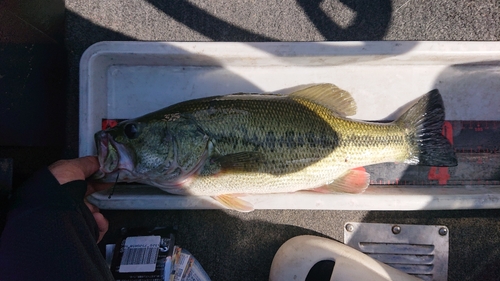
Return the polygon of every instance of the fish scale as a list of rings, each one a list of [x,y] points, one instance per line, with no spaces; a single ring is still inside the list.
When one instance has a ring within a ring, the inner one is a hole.
[[[194,117],[200,125],[216,143],[217,148],[222,155],[244,151],[254,151],[272,153],[273,157],[265,157],[269,160],[287,161],[295,159],[290,152],[290,147],[295,147],[294,152],[311,159],[319,159],[328,155],[332,148],[322,141],[321,137],[328,134],[333,141],[334,130],[321,118],[306,118],[310,111],[286,100],[285,98],[250,102],[240,101],[222,101],[218,106],[222,108],[229,107],[243,108],[245,113],[236,117],[232,116],[215,117],[210,116],[203,111],[198,111]],[[282,116],[285,114],[289,115],[289,112],[294,112],[294,116],[287,118]],[[313,150],[309,148],[314,145],[320,145],[319,149]],[[273,108],[273,114],[269,116],[267,108]],[[236,124],[246,124],[244,131]],[[294,134],[292,141],[287,137],[290,133]],[[239,144],[235,150],[233,143]],[[302,129],[297,125],[303,125]]]
[[[328,168],[328,172],[323,172],[321,176],[329,175],[325,182],[331,181],[339,175],[335,170],[345,171],[346,167],[357,167],[366,164],[366,158],[357,158],[352,156],[363,153],[363,149],[379,144],[382,152],[376,153],[370,148],[370,154],[381,154],[382,157],[391,161],[403,160],[408,156],[404,153],[397,158],[391,157],[397,152],[407,150],[402,136],[400,142],[389,142],[392,135],[403,136],[401,129],[394,125],[382,124],[374,124],[354,122],[324,112],[317,115],[312,115],[325,108],[318,106],[306,106],[283,97],[257,101],[235,100],[220,101],[218,108],[222,112],[226,108],[238,108],[244,110],[247,114],[241,114],[236,117],[231,115],[215,116],[208,113],[212,111],[209,107],[204,109],[196,105],[193,117],[215,143],[215,148],[221,155],[249,151],[264,152],[265,158],[258,172],[267,173],[272,169],[278,174],[287,174],[298,171],[325,158],[323,165],[334,166]],[[341,159],[351,158],[346,165],[330,165],[330,162],[337,163]],[[183,107],[176,109],[189,114],[192,109]],[[365,132],[380,132],[379,136],[370,136]],[[273,114],[269,117],[266,108],[273,108]],[[247,124],[245,130],[241,130],[240,124]],[[358,136],[356,141],[350,141],[351,136]],[[291,142],[289,136],[291,132],[294,136]],[[295,161],[298,159],[306,159],[310,161]],[[387,149],[389,143],[392,149]],[[331,161],[325,160],[334,157]],[[292,111],[294,116],[289,116]],[[260,126],[265,122],[266,126]]]

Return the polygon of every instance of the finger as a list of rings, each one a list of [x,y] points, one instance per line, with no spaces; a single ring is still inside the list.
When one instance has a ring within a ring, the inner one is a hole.
[[[98,243],[100,242],[105,234],[108,230],[109,226],[109,222],[108,221],[101,213],[98,212],[93,214],[95,221],[96,221],[99,233],[99,236],[97,242]]]
[[[81,169],[83,173],[85,178],[89,177],[99,169],[100,165],[97,157],[95,156],[87,156],[85,157],[84,157],[73,159],[75,164],[76,165]]]
[[[91,212],[92,213],[97,213],[99,212],[99,208],[96,206],[92,204],[85,200],[84,201],[84,202]]]
[[[109,223],[107,219],[99,212],[99,208],[85,200],[84,201],[84,202],[91,212],[96,222],[97,228],[98,228],[99,236],[97,242],[98,243],[101,241],[104,235],[108,230],[109,226]]]

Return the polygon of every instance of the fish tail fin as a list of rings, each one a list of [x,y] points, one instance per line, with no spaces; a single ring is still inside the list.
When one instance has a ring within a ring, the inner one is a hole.
[[[445,112],[442,97],[436,88],[425,95],[396,121],[397,125],[405,130],[410,146],[410,156],[404,163],[416,165],[446,167],[457,166],[457,159],[451,144],[442,133],[442,129],[444,122]]]

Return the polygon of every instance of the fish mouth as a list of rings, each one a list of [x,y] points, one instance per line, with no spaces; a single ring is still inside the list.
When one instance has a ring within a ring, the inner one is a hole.
[[[102,131],[95,134],[95,139],[97,150],[97,154],[100,167],[99,171],[93,176],[94,179],[98,179],[106,181],[106,178],[109,178],[113,175],[122,171],[128,174],[132,172],[134,168],[134,163],[131,151],[124,145],[115,141],[109,133]],[[117,180],[115,178],[111,180]]]

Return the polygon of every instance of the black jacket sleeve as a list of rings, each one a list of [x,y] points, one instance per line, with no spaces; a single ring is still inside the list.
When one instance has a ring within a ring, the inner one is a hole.
[[[85,181],[73,181],[61,186],[48,169],[43,169],[36,174],[19,189],[14,196],[12,206],[8,216],[5,228],[0,239],[0,280],[114,280],[96,243],[98,236],[98,229],[95,220],[83,200],[87,186]]]

